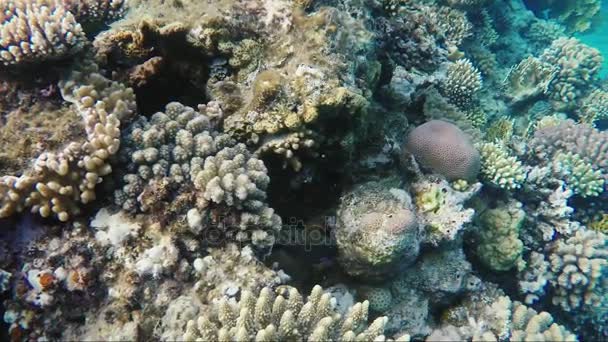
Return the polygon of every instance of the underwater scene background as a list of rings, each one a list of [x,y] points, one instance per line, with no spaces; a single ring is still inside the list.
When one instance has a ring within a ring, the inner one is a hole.
[[[0,340],[143,341],[329,341],[608,341],[608,167],[608,2],[593,0],[0,0]]]

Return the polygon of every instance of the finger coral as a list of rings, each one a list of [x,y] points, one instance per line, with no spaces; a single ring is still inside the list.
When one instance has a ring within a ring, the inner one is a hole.
[[[3,1],[0,5],[0,61],[5,65],[10,65],[28,63],[38,63],[67,57],[81,50],[86,42],[86,38],[80,25],[69,11],[56,1],[50,0],[20,1]]]
[[[313,288],[305,303],[301,294],[294,287],[284,287],[276,294],[268,287],[263,288],[257,295],[247,291],[242,294],[239,302],[224,298],[214,305],[210,312],[188,322],[186,329],[182,339],[186,341],[205,340],[271,341],[291,339],[313,341],[341,340],[345,341],[382,339],[387,317],[379,317],[368,326],[368,302],[354,304],[343,317],[335,311],[335,300],[318,285]]]
[[[252,155],[243,144],[238,144],[229,136],[215,130],[213,121],[221,117],[221,109],[212,103],[199,107],[201,112],[174,102],[167,105],[164,113],[158,112],[149,119],[141,117],[129,127],[125,136],[127,143],[124,150],[123,157],[127,162],[128,173],[123,176],[124,185],[115,194],[115,201],[126,210],[133,212],[138,211],[145,212],[157,207],[163,202],[172,202],[178,193],[185,190],[195,197],[184,207],[197,208],[188,214],[191,227],[194,231],[200,231],[203,218],[210,214],[208,209],[218,205],[237,210],[239,214],[232,233],[238,241],[253,241],[257,245],[272,245],[274,231],[280,229],[280,219],[266,203],[266,190],[270,181],[264,163]]]
[[[96,68],[84,68],[84,70],[73,72],[59,84],[64,98],[75,105],[75,109],[82,115],[87,140],[83,143],[73,142],[58,152],[46,152],[37,157],[31,169],[21,176],[5,176],[0,179],[0,217],[5,217],[28,208],[44,217],[55,216],[62,221],[67,221],[70,217],[79,213],[81,205],[89,203],[96,198],[95,187],[113,170],[109,163],[109,158],[117,153],[120,146],[120,123],[130,119],[135,111],[135,98],[132,90],[118,83],[110,81],[96,72]]]
[[[584,310],[591,310],[602,305],[606,306],[606,299],[605,295],[608,285],[608,240],[604,234],[591,230],[587,231],[579,230],[575,235],[567,239],[561,239],[549,246],[549,255],[550,269],[555,276],[550,282],[555,291],[552,302],[567,311]]]

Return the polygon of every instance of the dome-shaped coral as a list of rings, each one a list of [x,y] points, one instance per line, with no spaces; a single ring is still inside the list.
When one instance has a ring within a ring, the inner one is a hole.
[[[479,153],[472,143],[468,136],[461,130],[451,123],[439,120],[433,120],[417,127],[409,133],[405,141],[405,149],[411,153],[422,166],[430,169],[435,172],[444,176],[450,180],[462,179],[469,180],[475,179],[480,169],[480,157]]]
[[[342,197],[341,204],[338,211],[338,220],[335,232],[339,254],[339,260],[349,274],[356,276],[378,277],[387,274],[391,274],[413,263],[418,255],[420,239],[419,224],[409,196],[405,191],[376,182],[370,182],[359,186]]]

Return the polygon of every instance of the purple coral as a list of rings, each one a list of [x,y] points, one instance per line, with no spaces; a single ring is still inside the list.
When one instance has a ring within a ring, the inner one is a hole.
[[[442,175],[449,180],[455,180],[460,179],[471,180],[475,179],[480,170],[480,155],[468,136],[456,126],[448,122],[439,120],[433,120],[417,127],[409,133],[405,141],[405,149],[415,157],[416,161],[426,168],[430,169],[434,172]]]

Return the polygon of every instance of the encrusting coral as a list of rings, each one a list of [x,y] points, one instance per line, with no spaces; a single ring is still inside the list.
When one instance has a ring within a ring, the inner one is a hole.
[[[67,57],[83,49],[86,41],[82,28],[73,15],[57,1],[49,0],[21,1],[8,0],[0,3],[0,61],[6,65],[40,62]]]
[[[82,117],[87,139],[83,142],[71,142],[59,152],[45,152],[36,158],[32,168],[19,177],[7,176],[0,177],[0,217],[6,217],[28,208],[44,217],[55,216],[62,221],[67,221],[70,217],[79,213],[81,204],[88,204],[96,198],[95,187],[113,170],[109,163],[109,158],[117,153],[120,146],[120,122],[130,120],[135,112],[135,99],[132,89],[111,81],[96,72],[96,67],[85,67],[80,71],[75,71],[59,84],[64,98],[75,105],[75,109]]]
[[[214,304],[209,313],[198,317],[198,319],[189,321],[182,339],[186,341],[209,340],[268,341],[290,339],[313,341],[339,340],[344,341],[367,340],[384,340],[384,327],[388,318],[381,316],[368,325],[368,302],[354,304],[344,316],[336,312],[334,299],[318,285],[313,288],[305,303],[301,294],[294,287],[279,287],[276,294],[267,286],[256,295],[248,291],[243,292],[238,302],[224,298]]]

